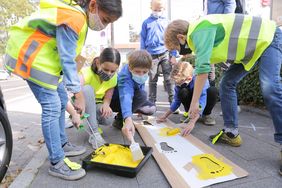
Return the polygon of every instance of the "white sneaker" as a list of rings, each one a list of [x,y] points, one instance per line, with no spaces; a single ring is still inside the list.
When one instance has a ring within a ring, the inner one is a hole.
[[[211,126],[216,124],[216,122],[214,118],[210,115],[203,115],[202,120],[203,118],[203,123],[206,125]]]
[[[97,132],[95,133],[90,136],[89,135],[89,139],[88,141],[92,146],[95,150],[96,149],[100,147],[106,143],[106,142],[103,138],[99,132]]]
[[[65,127],[66,129],[71,128],[74,126],[70,118],[65,118]]]

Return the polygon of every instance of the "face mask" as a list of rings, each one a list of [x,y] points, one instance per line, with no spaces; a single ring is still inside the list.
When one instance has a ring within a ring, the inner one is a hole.
[[[136,83],[140,84],[144,84],[148,78],[149,78],[148,73],[144,74],[145,75],[140,76],[136,74],[132,73],[132,78]]]
[[[180,42],[180,49],[179,54],[181,55],[185,55],[193,53],[192,52],[192,51],[188,46],[186,41],[185,44],[181,44]]]
[[[110,80],[114,75],[115,74],[108,74],[103,71],[104,70],[101,70],[97,71],[97,73],[99,76],[101,80],[106,81]]]
[[[98,14],[98,8],[96,5],[96,14],[94,14],[89,11],[88,14],[88,24],[90,29],[96,31],[100,31],[104,29],[107,26],[102,23],[100,18]]]
[[[159,11],[153,11],[152,14],[153,17],[158,18],[162,16],[163,14],[163,12],[162,11],[158,12]]]

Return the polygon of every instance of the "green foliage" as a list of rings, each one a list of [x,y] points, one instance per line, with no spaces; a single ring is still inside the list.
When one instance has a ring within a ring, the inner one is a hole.
[[[237,86],[237,92],[239,103],[242,104],[257,106],[262,106],[264,105],[263,98],[261,93],[259,79],[258,70],[258,66],[255,66],[254,68],[246,77],[241,80]],[[220,64],[217,64],[216,67],[216,85],[219,86],[219,84],[221,77],[223,73],[222,68],[221,70]]]
[[[36,8],[36,3],[33,2],[28,0],[2,0],[0,6],[0,13],[1,11],[0,18],[0,56],[4,54],[6,44],[8,37],[8,30],[10,26],[16,23],[22,18],[26,16],[31,14]]]

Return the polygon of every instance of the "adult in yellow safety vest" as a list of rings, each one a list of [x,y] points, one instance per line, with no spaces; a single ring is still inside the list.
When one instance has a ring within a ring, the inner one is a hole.
[[[190,116],[192,119],[199,116],[199,98],[210,68],[210,64],[220,63],[227,60],[234,62],[223,75],[220,85],[220,97],[225,129],[221,130],[219,134],[211,136],[214,144],[218,140],[233,146],[241,146],[242,140],[238,131],[238,123],[237,100],[236,87],[239,81],[257,64],[259,64],[259,77],[262,92],[266,106],[271,115],[275,129],[274,140],[282,145],[282,87],[280,74],[282,58],[282,33],[273,21],[251,16],[236,14],[215,15],[206,16],[194,22],[189,23],[183,20],[177,20],[171,23],[168,27],[165,34],[165,41],[166,45],[169,50],[175,49],[180,51],[185,50],[185,46],[191,49],[196,55],[195,65],[196,81],[192,100],[189,111]],[[194,126],[189,126],[189,122],[183,133],[184,135],[190,133]],[[280,172],[281,172],[282,165],[281,163]]]
[[[98,31],[104,29],[108,24],[117,20],[122,14],[121,0],[110,0],[106,1],[100,0],[41,0],[39,10],[11,27],[9,34],[10,37],[7,44],[5,60],[5,67],[11,72],[25,79],[42,108],[42,128],[45,141],[49,154],[51,165],[48,174],[68,180],[73,180],[81,178],[85,175],[85,171],[76,163],[70,161],[66,156],[72,156],[79,155],[85,152],[85,148],[72,145],[68,140],[64,130],[65,122],[65,110],[68,99],[64,86],[75,96],[74,106],[78,113],[83,113],[85,109],[84,97],[82,92],[78,75],[76,69],[76,63],[75,58],[79,55],[84,44],[88,28]],[[63,79],[60,78],[63,74]]]

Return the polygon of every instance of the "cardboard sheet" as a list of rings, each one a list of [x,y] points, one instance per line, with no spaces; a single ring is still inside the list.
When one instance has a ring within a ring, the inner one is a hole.
[[[179,187],[183,188],[188,187],[203,187],[222,182],[244,177],[249,174],[244,170],[205,144],[193,136],[191,135],[183,137],[178,134],[174,136],[163,136],[160,132],[165,127],[176,127],[173,123],[169,122],[158,124],[152,119],[148,121],[154,125],[145,125],[141,122],[136,122],[136,127],[143,140],[147,146],[153,147],[153,155],[172,187]]]

